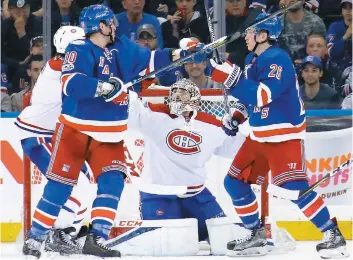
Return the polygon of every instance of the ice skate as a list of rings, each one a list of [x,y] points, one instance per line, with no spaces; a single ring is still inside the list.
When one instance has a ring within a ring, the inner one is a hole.
[[[227,255],[230,256],[236,257],[241,256],[258,256],[265,255],[268,253],[266,247],[267,242],[266,237],[266,232],[264,227],[260,227],[260,228],[254,230],[250,230],[250,235],[242,239],[238,239],[227,243]]]
[[[91,232],[89,232],[86,238],[86,240],[83,249],[83,254],[90,255],[92,255],[100,257],[121,257],[121,253],[117,250],[113,250],[107,247],[103,244],[104,240],[103,238]]]
[[[79,232],[75,238],[74,239],[75,242],[83,248],[86,238],[86,237],[88,233],[88,227],[84,225],[84,226],[81,227]]]
[[[76,231],[74,227],[68,227],[70,228],[60,229],[55,229],[50,231],[48,237],[45,242],[45,251],[48,252],[58,252],[63,255],[80,254],[82,254],[82,245],[76,242],[74,238],[69,234]]]
[[[32,256],[38,259],[40,258],[41,254],[41,250],[42,242],[44,241],[37,240],[34,238],[29,236],[25,239],[22,251],[25,256]]]
[[[345,258],[349,257],[349,254],[346,248],[346,242],[337,225],[336,226],[329,230],[328,230],[324,233],[324,237],[322,243],[319,243],[316,247],[316,249],[320,256],[324,259],[338,259]],[[336,222],[335,218],[333,221]]]

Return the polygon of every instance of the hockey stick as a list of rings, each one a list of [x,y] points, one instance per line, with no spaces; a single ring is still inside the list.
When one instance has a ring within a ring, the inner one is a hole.
[[[211,40],[213,43],[216,39],[214,31],[213,22],[212,22],[209,10],[209,4],[208,0],[204,0],[204,4],[207,22]],[[222,89],[223,93],[224,101],[225,105],[225,109],[226,113],[229,113],[230,109],[229,107],[227,90],[223,84],[221,84]],[[216,62],[216,63],[221,64],[222,62],[219,55],[218,49],[215,49],[214,52],[214,58]]]
[[[329,179],[334,176],[343,169],[351,165],[353,161],[353,159],[349,159],[349,160],[342,164],[332,171],[326,174],[323,178],[316,182],[308,188],[304,190],[290,190],[270,184],[269,184],[267,188],[267,192],[271,194],[284,199],[293,200],[297,200],[305,196],[311,192],[317,187]]]
[[[211,43],[204,46],[204,48],[177,60],[166,66],[158,70],[149,73],[143,76],[141,76],[127,83],[123,87],[123,91],[126,91],[130,87],[158,74],[162,72],[170,70],[181,65],[187,61],[194,58],[198,54],[202,52],[206,52],[209,50],[214,50],[238,39],[242,36],[242,32],[240,30],[235,33],[227,36],[224,36],[217,40]],[[299,0],[285,8],[281,9],[258,21],[250,24],[247,28],[252,27],[250,26],[255,26],[276,16],[282,15],[290,9],[304,3],[304,2],[308,0]]]

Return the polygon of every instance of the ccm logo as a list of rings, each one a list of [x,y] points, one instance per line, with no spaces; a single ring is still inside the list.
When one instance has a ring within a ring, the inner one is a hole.
[[[142,221],[138,220],[136,221],[119,221],[119,222],[118,226],[121,227],[131,227],[140,226],[142,225]]]
[[[188,155],[189,155],[201,152],[199,144],[200,145],[202,141],[202,136],[199,135],[195,133],[183,131],[184,130],[173,130],[167,135],[167,139],[166,141],[169,148],[173,151],[177,153]]]

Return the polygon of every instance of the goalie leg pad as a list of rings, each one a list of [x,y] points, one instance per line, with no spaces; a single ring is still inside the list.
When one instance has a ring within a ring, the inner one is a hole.
[[[228,217],[223,217],[219,218],[215,218],[206,220],[207,227],[209,236],[209,240],[211,248],[211,255],[225,255],[227,251],[227,243],[240,237],[244,237],[248,231],[244,228],[237,224],[235,224],[235,219]]]
[[[175,219],[171,220],[148,220],[126,221],[119,221],[117,224],[117,228],[111,233],[115,236],[106,241],[106,245],[115,250],[119,250],[124,255],[147,256],[187,256],[196,255],[199,250],[199,243],[197,232],[197,219]]]

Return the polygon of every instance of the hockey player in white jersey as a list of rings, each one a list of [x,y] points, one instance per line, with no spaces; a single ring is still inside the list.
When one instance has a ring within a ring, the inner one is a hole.
[[[205,185],[206,181],[206,173],[205,165],[210,159],[213,154],[229,158],[235,155],[245,139],[237,130],[229,130],[227,136],[222,129],[222,122],[213,115],[198,111],[201,104],[201,96],[197,85],[188,79],[182,79],[171,86],[169,95],[170,101],[169,106],[162,104],[144,104],[137,97],[135,92],[129,91],[130,102],[129,129],[135,129],[143,135],[145,147],[143,157],[144,165],[141,175],[141,181],[144,185],[140,186],[141,194],[141,219],[146,220],[158,220],[196,218],[198,222],[198,235],[200,241],[205,241],[208,237],[206,222],[207,219],[226,217],[216,199]],[[185,187],[185,194],[174,195],[161,195],[162,191],[156,187],[164,187],[170,190],[176,187]]]
[[[30,98],[30,105],[23,110],[18,117],[15,124],[18,128],[22,147],[25,155],[36,165],[43,174],[46,174],[52,150],[51,139],[55,129],[57,119],[61,111],[61,93],[62,89],[60,81],[61,73],[61,68],[66,48],[69,43],[85,36],[82,28],[74,26],[63,26],[55,33],[53,41],[57,52],[55,56],[49,60],[40,75],[36,84],[31,93],[26,93],[25,97]],[[86,208],[76,196],[76,194],[80,194],[78,185],[61,211],[59,218],[45,243],[45,250],[59,252],[68,254],[80,252],[80,247],[69,234],[79,237],[85,233],[85,225],[79,235],[78,233],[83,221]],[[33,220],[33,226],[37,223],[42,223],[46,221],[35,214]],[[89,181],[89,173],[85,165],[82,169]]]

